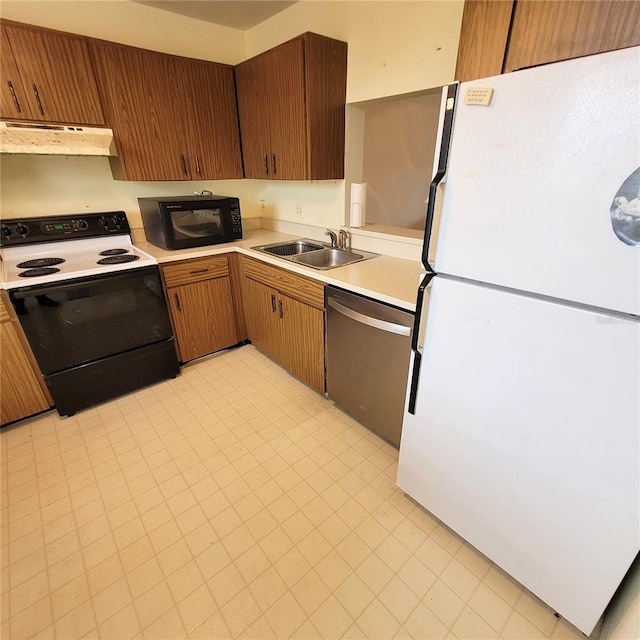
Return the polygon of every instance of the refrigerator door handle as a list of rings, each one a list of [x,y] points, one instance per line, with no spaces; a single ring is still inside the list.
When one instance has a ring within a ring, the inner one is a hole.
[[[427,273],[424,277],[419,286],[416,304],[416,310],[412,335],[412,343],[411,347],[414,354],[414,362],[411,380],[408,408],[409,413],[415,415],[416,402],[422,355],[422,347],[420,344],[420,332],[422,317],[424,310],[424,301],[425,293],[435,275],[434,273]]]
[[[428,257],[435,214],[435,208],[437,193],[437,189],[446,174],[448,162],[456,100],[459,83],[455,82],[446,87],[446,99],[444,103],[445,110],[441,133],[441,141],[438,159],[437,169],[430,184],[427,204],[423,248],[421,260],[424,267],[427,271],[434,271],[428,261]]]

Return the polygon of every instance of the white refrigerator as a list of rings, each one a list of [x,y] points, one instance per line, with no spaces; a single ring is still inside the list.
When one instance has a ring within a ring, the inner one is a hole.
[[[436,172],[430,189],[423,259],[426,273],[419,290],[411,367],[396,481],[403,490],[585,634],[591,633],[640,548],[640,48],[635,47],[512,73],[444,88]]]

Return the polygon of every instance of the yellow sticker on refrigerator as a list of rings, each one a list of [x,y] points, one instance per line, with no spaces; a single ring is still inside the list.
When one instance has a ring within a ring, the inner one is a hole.
[[[469,105],[490,106],[494,92],[494,88],[482,87],[470,87],[466,89],[464,100],[464,103]]]

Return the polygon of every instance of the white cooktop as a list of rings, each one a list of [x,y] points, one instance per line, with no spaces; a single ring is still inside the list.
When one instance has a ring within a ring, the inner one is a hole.
[[[1,265],[0,279],[5,289],[51,283],[80,277],[91,276],[155,265],[157,261],[154,257],[134,246],[129,235],[118,235],[113,236],[8,247],[0,249]],[[22,262],[42,258],[63,258],[64,262],[53,266],[58,272],[32,277],[24,277],[19,274],[27,270],[16,266]],[[105,258],[99,252],[122,248],[126,253],[121,255],[137,255],[137,260],[116,264],[97,264],[98,260]]]

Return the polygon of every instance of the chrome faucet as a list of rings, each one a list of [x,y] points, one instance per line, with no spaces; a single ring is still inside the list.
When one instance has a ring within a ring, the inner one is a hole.
[[[350,236],[348,232],[344,229],[340,229],[339,233],[338,242],[338,248],[346,251],[350,250]]]
[[[324,234],[330,236],[331,242],[331,248],[337,248],[337,236],[335,232],[329,229],[328,228]]]

